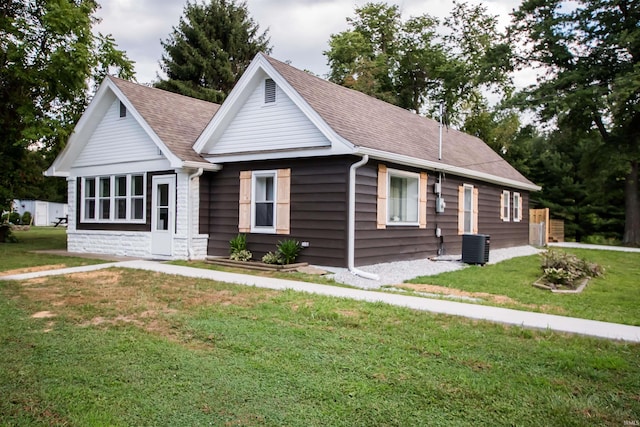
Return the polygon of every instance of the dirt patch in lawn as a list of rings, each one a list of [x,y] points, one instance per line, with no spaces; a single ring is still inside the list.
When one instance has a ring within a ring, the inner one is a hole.
[[[4,271],[0,272],[0,276],[4,276],[22,274],[42,271],[62,269],[68,266],[65,264],[54,264],[52,265],[46,265],[29,267],[23,268]]]
[[[530,309],[538,309],[547,313],[551,313],[562,314],[566,312],[562,307],[547,305],[525,304],[519,302],[507,296],[501,295],[491,294],[483,292],[470,292],[436,285],[422,284],[403,284],[401,285],[396,285],[397,288],[409,290],[417,292],[447,295],[459,297],[476,298],[481,299],[499,305],[506,305],[520,307]]]

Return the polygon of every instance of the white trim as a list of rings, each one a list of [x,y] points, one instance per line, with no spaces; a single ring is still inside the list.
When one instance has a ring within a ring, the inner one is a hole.
[[[183,168],[192,169],[202,169],[206,171],[219,171],[222,169],[222,165],[212,163],[205,161],[201,162],[193,161],[185,161],[181,163]]]
[[[259,170],[255,171],[252,171],[251,186],[251,233],[276,234],[277,214],[276,203],[277,205],[277,178],[278,180],[277,170]],[[262,177],[269,177],[273,178],[273,184],[272,217],[273,221],[272,226],[255,226],[256,206],[256,183],[257,179]]]
[[[510,201],[511,197],[511,192],[507,190],[503,190],[501,196],[501,201],[502,199],[501,205],[502,213],[501,211],[502,221],[506,222],[510,222],[511,205]],[[505,214],[506,211],[506,216]]]
[[[80,201],[80,224],[142,224],[146,223],[146,202],[147,193],[146,185],[147,181],[146,177],[146,173],[138,172],[134,173],[105,175],[86,176],[80,177],[80,185],[79,189]],[[95,195],[91,198],[94,202],[94,210],[95,218],[86,218],[86,179],[95,179],[94,186]],[[143,201],[143,214],[141,219],[131,219],[131,213],[132,203],[134,199],[140,199],[141,197]],[[126,177],[126,196],[117,196],[115,193],[115,177]],[[143,182],[143,195],[133,196],[132,176],[142,176]],[[116,218],[116,203],[118,199],[126,199],[126,218]],[[101,199],[109,200],[109,219],[104,219],[100,218],[101,214],[100,203]],[[100,181],[106,178],[109,178],[109,197],[100,197]]]
[[[412,172],[389,168],[387,168],[387,201],[386,224],[388,226],[419,226],[420,206],[420,174],[418,173]],[[416,221],[390,221],[390,215],[392,206],[391,187],[391,176],[396,177],[413,179],[417,182],[416,193],[416,213],[415,211]]]
[[[514,192],[513,195],[513,221],[516,222],[520,222],[522,218],[522,213],[520,208],[521,200],[521,194],[518,192]],[[517,211],[517,216],[516,214]]]
[[[541,190],[541,187],[534,184],[529,184],[518,181],[489,174],[475,171],[460,167],[453,166],[438,162],[420,159],[412,157],[364,147],[358,147],[354,154],[369,154],[372,158],[399,164],[433,170],[439,172],[447,172],[462,177],[476,179],[495,184],[500,184],[519,189],[535,191]]]
[[[473,210],[474,204],[474,185],[464,183],[463,186],[463,205],[462,209],[463,219],[463,234],[474,234],[474,208]],[[469,212],[466,210],[464,201],[465,201],[467,193],[467,189],[471,190],[470,191],[470,203],[471,207]],[[466,217],[467,213],[470,215],[469,230],[466,229]]]
[[[191,193],[192,193],[192,181],[195,179],[200,177],[204,172],[204,168],[199,168],[193,173],[188,176],[187,187],[187,195],[188,199],[187,206],[187,256],[189,261],[195,258],[195,252],[193,248],[193,217],[194,213],[193,210],[194,198]],[[199,205],[199,199],[198,202]]]

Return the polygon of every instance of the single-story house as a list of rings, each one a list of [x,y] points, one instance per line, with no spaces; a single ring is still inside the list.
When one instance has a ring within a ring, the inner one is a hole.
[[[442,253],[460,253],[463,234],[490,234],[492,248],[528,245],[528,193],[539,189],[478,138],[449,128],[443,129],[438,122],[327,81],[259,53],[221,106],[107,76],[60,154],[46,174],[66,177],[69,185],[68,251],[99,252],[133,256],[200,259],[228,255],[230,238],[244,232],[255,259],[274,249],[278,241],[292,238],[304,243],[300,260],[319,265],[351,267],[390,261],[424,258]]]

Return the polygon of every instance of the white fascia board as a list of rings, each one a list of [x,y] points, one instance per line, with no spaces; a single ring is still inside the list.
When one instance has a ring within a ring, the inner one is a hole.
[[[44,173],[45,176],[54,176],[63,177],[68,176],[73,162],[78,156],[88,141],[87,134],[94,130],[100,120],[95,115],[104,115],[113,101],[108,92],[113,84],[110,79],[105,78],[94,95],[94,96],[76,124],[63,150],[58,155],[52,164]]]
[[[262,82],[263,78],[259,75],[260,71],[265,74],[275,82],[279,87],[330,142],[333,148],[343,151],[353,152],[355,148],[353,144],[336,133],[288,82],[283,76],[274,69],[264,55],[258,53],[211,121],[202,133],[194,145],[194,150],[198,153],[206,156],[207,143],[218,136],[226,127],[233,118],[253,89],[257,79]]]
[[[363,147],[359,147],[357,152],[361,154],[367,154],[372,158],[378,159],[409,166],[449,173],[459,176],[483,181],[506,186],[518,189],[533,191],[540,191],[542,187],[532,184],[528,184],[518,181],[460,167],[449,165],[443,163],[419,159],[412,157]]]
[[[182,167],[186,169],[198,169],[202,168],[203,170],[210,171],[220,171],[222,168],[222,166],[217,164],[207,162],[185,161],[182,163]]]
[[[227,155],[220,155],[205,157],[207,161],[220,164],[251,161],[298,158],[321,157],[356,154],[356,152],[345,147],[340,147],[336,148],[326,148],[306,149],[294,150],[268,151],[245,153],[231,153]]]
[[[109,164],[75,167],[71,169],[70,176],[87,176],[110,175],[117,174],[136,173],[150,171],[162,171],[170,169],[173,169],[166,158],[161,159],[125,162],[121,162]]]

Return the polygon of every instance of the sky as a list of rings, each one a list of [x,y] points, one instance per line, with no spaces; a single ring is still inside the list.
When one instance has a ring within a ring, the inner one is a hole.
[[[249,14],[260,27],[261,32],[268,28],[272,49],[271,56],[281,61],[289,61],[294,67],[313,72],[323,78],[329,71],[323,52],[327,50],[330,36],[348,29],[346,17],[353,17],[355,8],[373,0],[246,0]],[[96,15],[102,20],[96,27],[96,31],[113,36],[119,48],[127,52],[129,59],[134,60],[137,82],[148,83],[158,80],[158,74],[162,76],[159,64],[163,51],[160,41],[168,38],[182,15],[186,0],[99,0],[101,8]],[[451,10],[454,2],[445,0],[397,0],[386,2],[399,5],[403,18],[426,14],[443,19]],[[466,0],[468,4],[484,4],[490,14],[497,16],[500,27],[505,27],[510,21],[509,13],[520,4],[520,0]],[[525,72],[516,76],[516,87],[530,83],[531,76]]]

